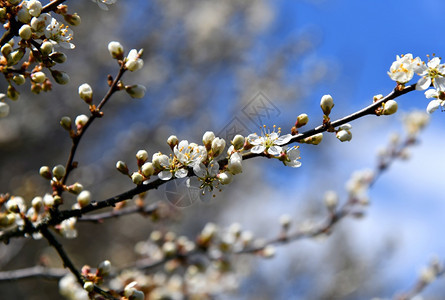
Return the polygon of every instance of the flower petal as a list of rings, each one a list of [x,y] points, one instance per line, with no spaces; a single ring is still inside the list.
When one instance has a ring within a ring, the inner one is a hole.
[[[436,110],[438,109],[442,102],[441,100],[432,100],[428,105],[426,111],[431,114],[432,113]]]
[[[431,85],[431,81],[430,77],[425,76],[421,78],[420,78],[416,85],[416,90],[425,90]]]

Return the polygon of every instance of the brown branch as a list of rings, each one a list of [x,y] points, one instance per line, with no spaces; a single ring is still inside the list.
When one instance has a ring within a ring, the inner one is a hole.
[[[75,276],[80,286],[83,288],[84,284],[85,283],[81,274],[76,268],[67,254],[63,248],[62,244],[60,244],[51,232],[46,227],[39,230],[42,234],[47,240],[52,247],[56,250],[63,263],[64,267],[69,269],[71,273]],[[94,285],[94,292],[98,293],[107,299],[116,299],[107,292]]]
[[[139,185],[130,190],[105,200],[94,202],[81,209],[68,210],[62,211],[55,211],[52,216],[46,219],[30,231],[28,230],[17,228],[7,231],[0,232],[0,241],[7,243],[11,237],[23,237],[26,233],[30,234],[39,231],[43,228],[56,225],[65,220],[71,217],[80,217],[84,214],[107,207],[113,207],[118,203],[132,198],[136,195],[151,190],[155,189],[175,178],[168,180],[157,179],[146,184]],[[352,114],[332,122],[331,126],[336,127],[370,114],[374,114],[376,108],[380,107],[383,103],[389,100],[394,99],[415,90],[415,84],[406,87],[402,90],[395,89],[386,96],[374,103]],[[288,144],[303,140],[303,139],[328,130],[326,126],[320,125],[320,126],[294,136]],[[67,164],[67,174],[72,168],[72,163],[78,142],[73,147],[71,151],[69,160]],[[264,154],[250,153],[243,155],[243,159],[251,159],[249,158],[264,156]],[[220,166],[227,164],[227,157],[219,162]],[[105,96],[100,105],[105,101],[110,98]],[[92,122],[90,117],[85,127]],[[106,95],[113,94],[110,91]],[[123,71],[121,69],[119,74]]]
[[[126,207],[118,210],[114,210],[107,212],[91,215],[84,215],[76,220],[79,222],[90,222],[99,223],[107,219],[113,218],[117,218],[121,216],[136,213],[140,213],[144,215],[150,215],[157,210],[159,206],[159,202],[150,205],[144,206],[138,206]]]
[[[81,139],[89,127],[99,115],[92,113],[89,118],[86,124],[82,128],[79,133],[72,138],[73,143],[70,152],[66,165],[66,172],[64,176],[61,181],[63,185],[65,184],[71,171],[75,168],[74,164],[73,164],[76,151]],[[117,86],[121,78],[125,72],[125,65],[122,63],[118,73],[114,80],[110,86],[107,93],[103,98],[100,103],[97,107],[97,111],[99,112],[101,108],[105,105],[110,98],[111,98],[112,94],[118,90]]]
[[[0,282],[5,281],[11,281],[23,279],[33,278],[40,277],[46,279],[59,279],[67,274],[69,272],[65,269],[55,268],[51,268],[40,266],[34,266],[34,267],[15,270],[10,271],[6,271],[0,272]]]

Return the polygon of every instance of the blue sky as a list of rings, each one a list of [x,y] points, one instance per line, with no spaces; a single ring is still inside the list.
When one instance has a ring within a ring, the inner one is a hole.
[[[337,105],[332,115],[339,117],[352,112],[370,103],[373,95],[388,93],[396,86],[386,73],[397,55],[411,53],[425,60],[427,54],[435,53],[440,56],[445,54],[445,40],[442,33],[445,1],[392,0],[388,1],[329,0],[309,1],[274,1],[269,1],[275,9],[275,19],[270,29],[258,38],[259,52],[251,54],[261,68],[261,46],[269,50],[284,43],[292,36],[307,29],[318,42],[313,57],[327,59],[335,62],[340,72],[334,81],[320,82],[302,104],[306,113],[319,115],[319,99],[324,94],[331,93]],[[399,249],[394,260],[385,261],[384,267],[394,284],[394,292],[410,287],[414,281],[420,268],[427,263],[434,253],[445,259],[445,242],[441,239],[444,223],[445,201],[441,187],[445,166],[441,158],[444,146],[443,135],[445,114],[438,111],[432,117],[431,125],[422,137],[422,143],[412,150],[412,159],[406,162],[398,162],[382,177],[370,194],[372,203],[365,219],[355,222],[351,226],[356,246],[364,256],[369,255],[387,238],[396,238]],[[428,102],[422,92],[415,92],[400,98],[399,107],[400,113],[394,117],[366,118],[352,123],[353,141],[341,144],[331,135],[319,147],[329,147],[332,158],[328,167],[318,165],[316,160],[311,159],[310,153],[317,150],[311,146],[301,147],[303,166],[297,170],[284,169],[277,163],[268,161],[260,166],[268,165],[271,187],[265,187],[265,191],[247,195],[240,192],[239,199],[246,198],[245,208],[227,212],[227,221],[249,222],[246,211],[252,212],[252,219],[257,222],[274,221],[282,214],[296,211],[303,206],[301,202],[292,203],[290,195],[303,195],[302,187],[315,188],[314,197],[322,197],[325,188],[311,186],[311,176],[317,176],[326,183],[325,187],[342,192],[344,183],[353,171],[363,168],[372,168],[375,163],[375,155],[378,148],[385,145],[391,132],[401,130],[400,114],[412,108],[425,109]],[[226,74],[223,67],[216,72],[204,77],[204,82],[214,81],[214,90],[210,91],[209,101],[230,98],[233,75]],[[169,100],[169,92],[156,91],[156,87],[149,90],[146,101],[141,103],[138,109],[145,105],[152,108],[154,101]],[[215,117],[215,126],[223,124],[231,117],[218,108]],[[299,179],[299,184],[288,186],[284,183],[291,175]],[[277,273],[286,261],[274,260],[272,269]],[[258,215],[266,213],[259,206],[269,204],[266,214],[258,221]],[[147,122],[146,110],[140,109],[141,117]],[[293,244],[284,247],[290,252],[298,246]],[[254,166],[249,166],[246,171],[261,172]],[[286,113],[286,103],[280,103],[280,108]],[[261,263],[264,268],[270,268],[270,262]],[[135,29],[131,38],[137,39],[138,33]],[[270,196],[280,200],[271,204]],[[331,180],[333,170],[336,174],[335,180]],[[141,1],[149,7],[149,2]],[[132,116],[138,112],[131,110]]]

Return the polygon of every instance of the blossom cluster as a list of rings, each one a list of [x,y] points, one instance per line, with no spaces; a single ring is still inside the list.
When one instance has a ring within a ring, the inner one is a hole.
[[[0,2],[0,21],[9,31],[4,36],[11,36],[10,40],[3,41],[0,50],[0,68],[8,84],[7,93],[0,93],[0,118],[8,115],[10,110],[6,98],[17,100],[21,94],[16,87],[25,84],[28,78],[31,85],[31,91],[36,94],[52,90],[52,81],[47,73],[51,74],[52,80],[58,84],[67,84],[70,79],[67,73],[55,69],[56,65],[64,63],[67,58],[65,54],[57,48],[74,49],[73,38],[73,32],[70,26],[78,26],[81,22],[81,17],[76,13],[68,13],[68,5],[60,4],[52,9],[47,9],[51,2],[44,6],[39,0],[9,0]],[[107,9],[107,5],[113,4],[117,0],[91,0],[97,3],[100,8]],[[18,37],[15,41],[14,36]],[[44,72],[45,68],[48,72]]]
[[[429,103],[426,110],[428,113],[432,113],[440,107],[445,107],[445,64],[440,64],[441,58],[434,56],[431,59],[428,55],[428,61],[426,62],[422,61],[419,57],[413,58],[412,54],[408,53],[408,54],[397,56],[395,61],[392,64],[388,73],[391,79],[397,82],[402,87],[412,79],[415,73],[420,77],[416,84],[416,90],[426,90],[425,93],[426,98],[433,99]]]
[[[46,219],[49,215],[50,210],[62,205],[65,200],[60,196],[61,192],[55,192],[52,194],[46,194],[43,196],[36,196],[28,202],[23,197],[5,194],[0,195],[0,229],[10,229],[16,227],[23,228],[27,222],[36,226]],[[89,204],[92,197],[90,192],[84,189],[83,185],[77,182],[70,185],[66,185],[62,183],[62,179],[66,173],[65,168],[61,165],[57,165],[51,169],[47,166],[40,167],[40,175],[45,179],[49,180],[54,191],[62,190],[70,193],[76,196],[76,202],[72,204],[71,209],[79,209]],[[65,238],[77,238],[77,231],[75,228],[76,218],[72,217],[63,221],[54,228]],[[41,238],[41,234],[37,233],[33,235],[34,240]]]
[[[270,158],[276,158],[283,162],[286,166],[297,167],[301,165],[298,147],[281,147],[285,144],[289,143],[292,137],[290,134],[280,136],[281,130],[275,131],[275,126],[273,132],[264,132],[260,137],[255,133],[248,136],[237,135],[231,140],[231,144],[226,151],[226,141],[222,138],[218,137],[211,131],[205,132],[202,139],[202,145],[184,140],[180,141],[174,134],[168,138],[167,142],[173,152],[169,155],[158,152],[153,154],[150,162],[147,150],[139,150],[136,155],[138,170],[130,174],[129,170],[125,162],[119,160],[115,166],[120,172],[130,177],[134,183],[139,185],[147,182],[152,176],[156,175],[162,180],[166,180],[196,176],[198,181],[198,186],[202,190],[202,194],[211,193],[216,189],[221,190],[221,186],[231,183],[234,175],[242,173],[242,168],[243,155],[249,153],[262,154]],[[188,184],[192,186],[190,178]]]

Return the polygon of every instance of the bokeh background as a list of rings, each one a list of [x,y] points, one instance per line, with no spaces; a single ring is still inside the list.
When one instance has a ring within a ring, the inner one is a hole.
[[[147,86],[147,96],[141,100],[131,99],[123,93],[116,95],[104,109],[105,117],[97,121],[82,140],[77,157],[80,167],[71,175],[93,193],[95,200],[101,200],[133,187],[132,183],[113,168],[117,160],[125,160],[134,170],[136,150],[146,149],[150,155],[158,151],[168,152],[166,140],[172,133],[183,139],[199,142],[205,130],[221,131],[236,116],[251,132],[259,129],[243,113],[243,108],[261,92],[275,105],[279,113],[264,120],[267,126],[277,125],[288,131],[299,113],[309,113],[309,127],[318,125],[322,117],[318,102],[323,94],[331,94],[335,102],[332,118],[343,116],[371,103],[373,95],[389,93],[395,86],[386,73],[397,54],[411,53],[425,60],[427,54],[443,54],[445,50],[442,16],[445,11],[445,2],[437,0],[413,1],[296,0],[292,1],[252,0],[211,1],[207,0],[121,0],[103,12],[92,1],[67,1],[71,12],[79,12],[83,23],[75,29],[75,49],[67,52],[70,61],[62,67],[72,78],[67,86],[55,86],[52,93],[31,96],[22,86],[20,101],[11,104],[11,116],[0,121],[0,191],[22,196],[27,200],[50,191],[48,183],[37,175],[41,165],[65,164],[71,143],[66,133],[57,123],[63,115],[75,116],[88,111],[77,95],[77,87],[86,81],[93,87],[96,101],[106,92],[106,74],[115,74],[117,68],[106,47],[110,41],[118,40],[127,48],[144,48],[144,69],[124,77],[124,83],[138,83]],[[273,259],[250,258],[243,262],[237,289],[217,295],[222,299],[369,299],[373,297],[389,298],[413,286],[421,269],[434,255],[445,258],[445,241],[443,237],[445,202],[443,184],[444,114],[437,110],[421,137],[421,143],[411,150],[409,160],[395,163],[379,180],[370,193],[371,203],[364,218],[343,220],[328,238],[299,241],[279,247]],[[277,162],[257,159],[245,162],[243,174],[235,177],[235,182],[209,203],[198,202],[188,208],[172,209],[162,191],[148,194],[148,201],[163,200],[172,211],[167,220],[156,222],[140,216],[125,217],[98,225],[78,224],[79,239],[63,241],[77,266],[88,264],[93,266],[108,258],[117,266],[125,265],[136,258],[133,248],[137,241],[147,239],[152,229],[170,230],[194,238],[209,220],[225,227],[236,221],[259,237],[272,238],[280,231],[279,218],[284,213],[292,215],[294,227],[312,221],[321,221],[326,214],[322,199],[326,190],[335,190],[345,199],[345,182],[355,170],[375,167],[377,150],[385,146],[393,132],[403,134],[401,115],[414,109],[424,110],[428,102],[420,91],[400,97],[398,114],[391,117],[367,117],[352,123],[353,140],[342,144],[333,136],[326,135],[320,146],[301,145],[302,168],[285,168]],[[54,266],[61,266],[58,257],[45,241],[17,240],[0,247],[0,271],[28,267],[44,259]],[[1,298],[14,299],[59,299],[56,282],[37,279],[0,284]],[[425,299],[442,299],[444,283],[441,278],[423,293]]]

